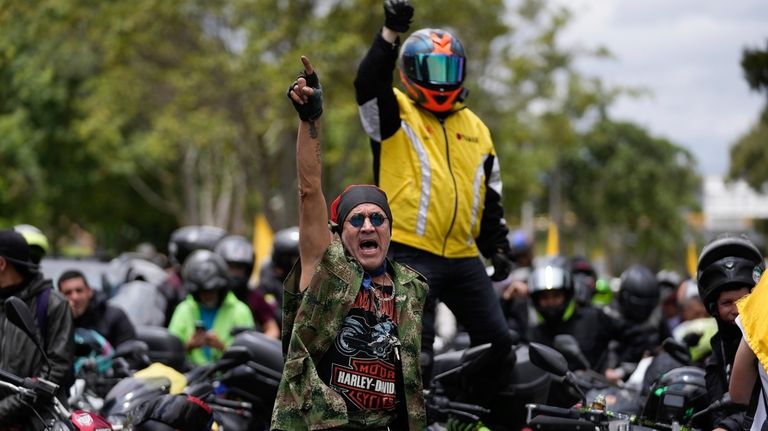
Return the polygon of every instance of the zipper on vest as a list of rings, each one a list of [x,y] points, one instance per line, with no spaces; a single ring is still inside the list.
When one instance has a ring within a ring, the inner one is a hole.
[[[451,222],[449,228],[444,237],[442,251],[443,258],[446,254],[447,242],[450,236],[456,220],[458,208],[458,188],[456,183],[456,179],[452,170],[449,141],[447,131],[444,123],[446,119],[438,117],[438,120],[441,126],[443,132],[445,143],[445,151],[448,170],[453,183],[454,193],[454,205]]]

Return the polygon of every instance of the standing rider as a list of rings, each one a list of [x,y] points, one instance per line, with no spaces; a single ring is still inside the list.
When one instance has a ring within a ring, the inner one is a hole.
[[[432,366],[435,307],[439,299],[446,304],[469,333],[473,345],[492,343],[491,349],[468,368],[465,374],[482,393],[467,395],[476,401],[481,394],[493,395],[492,384],[501,381],[499,365],[509,353],[512,342],[504,315],[479,254],[491,259],[494,267],[493,280],[504,280],[511,269],[506,225],[501,204],[501,184],[499,163],[488,128],[464,103],[465,55],[463,45],[453,33],[438,29],[420,29],[409,36],[400,48],[399,34],[408,31],[414,11],[408,0],[384,0],[385,23],[359,67],[355,81],[356,95],[362,124],[371,141],[375,182],[390,196],[393,213],[398,217],[398,223],[393,227],[390,257],[411,266],[426,277],[430,289],[423,320],[422,365],[425,383],[430,380]],[[399,73],[405,92],[392,87],[392,73],[400,50]]]

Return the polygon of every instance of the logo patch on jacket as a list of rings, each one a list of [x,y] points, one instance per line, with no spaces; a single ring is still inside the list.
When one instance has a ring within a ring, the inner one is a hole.
[[[456,136],[458,140],[465,140],[470,142],[477,143],[479,142],[479,138],[476,136],[471,136],[460,133],[456,133]]]

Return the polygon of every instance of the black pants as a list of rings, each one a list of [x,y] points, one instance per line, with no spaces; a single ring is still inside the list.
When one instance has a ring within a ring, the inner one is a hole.
[[[498,299],[480,257],[448,259],[398,243],[390,244],[389,257],[396,262],[408,265],[426,277],[429,285],[429,292],[423,315],[422,344],[422,379],[426,388],[431,377],[433,352],[433,343],[435,336],[435,308],[439,300],[446,304],[470,335],[470,341],[473,346],[488,343],[493,344],[486,358],[477,361],[477,368],[483,370],[487,376],[476,376],[483,380],[489,379],[498,381],[499,371],[498,365],[504,360],[510,351],[512,339]]]

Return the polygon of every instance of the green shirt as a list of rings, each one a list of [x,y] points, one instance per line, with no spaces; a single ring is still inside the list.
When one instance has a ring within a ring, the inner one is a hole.
[[[225,346],[229,346],[233,339],[231,332],[235,327],[246,328],[251,328],[255,326],[250,308],[236,297],[232,292],[228,292],[217,312],[212,329]],[[201,319],[200,306],[191,294],[176,307],[169,325],[169,332],[178,337],[185,345],[195,332],[195,323]],[[188,352],[187,358],[193,365],[202,365],[209,362],[202,348],[196,348]],[[211,348],[211,362],[219,359],[224,352]]]

